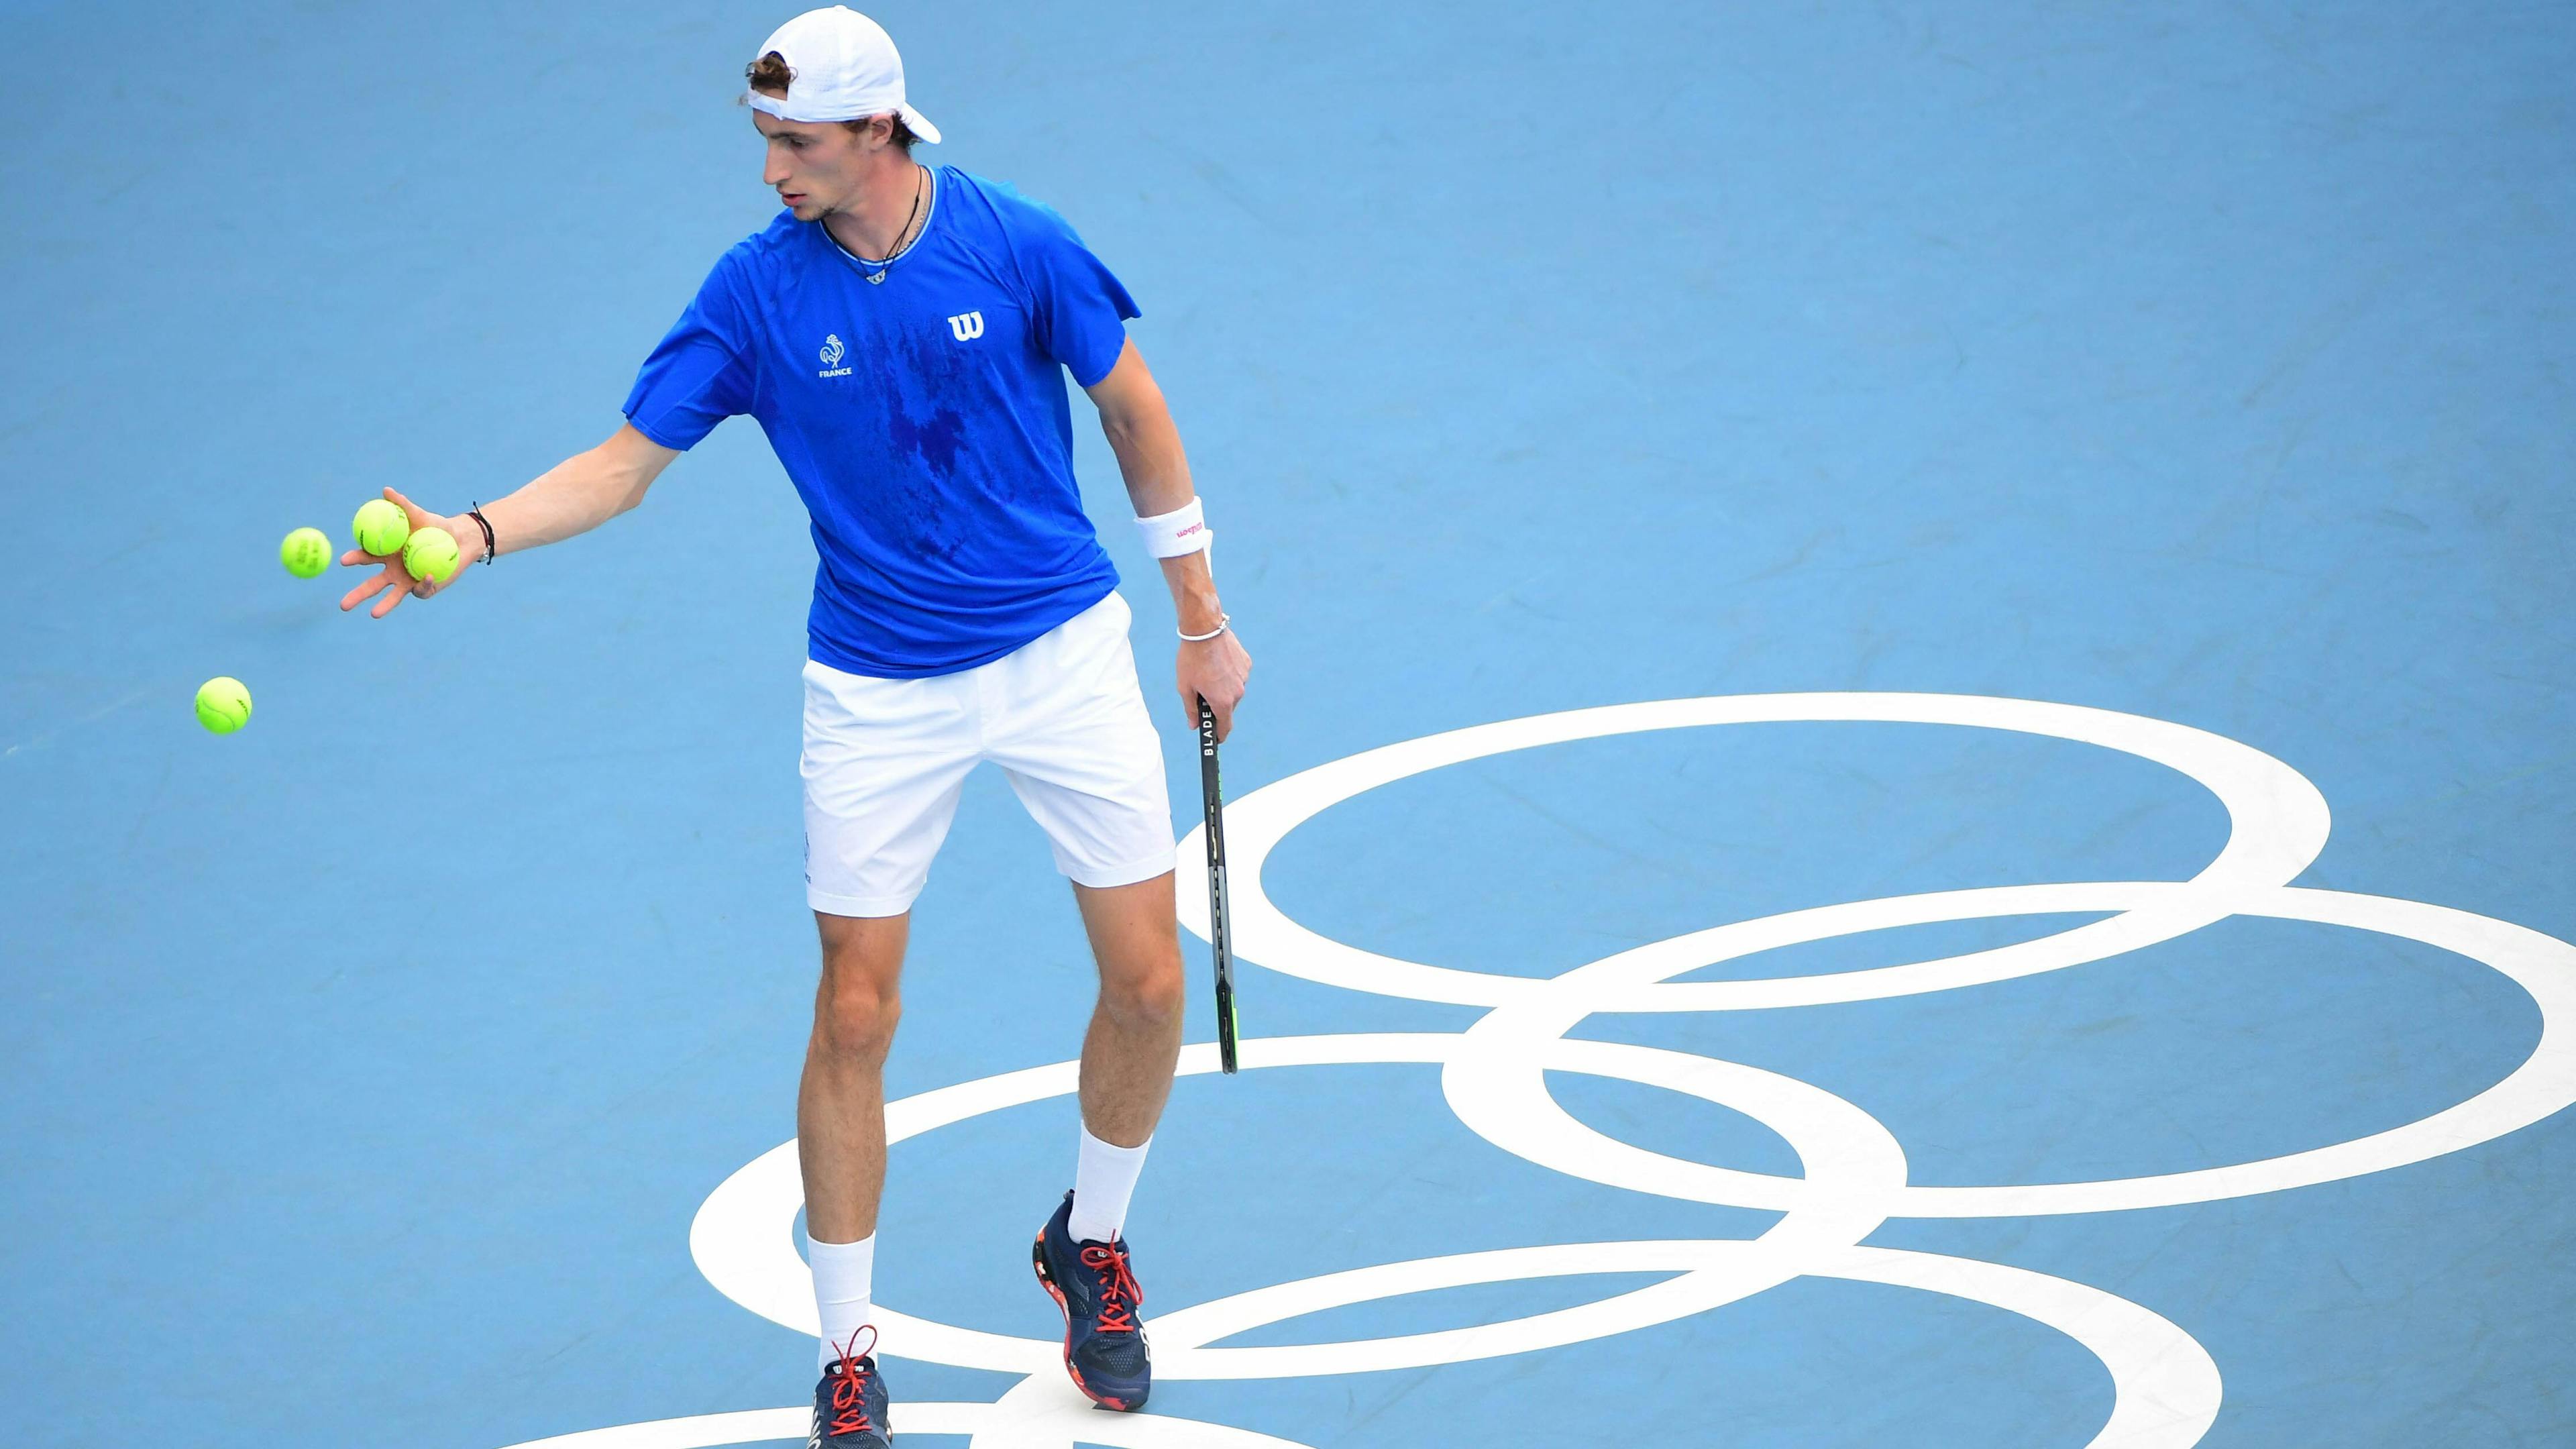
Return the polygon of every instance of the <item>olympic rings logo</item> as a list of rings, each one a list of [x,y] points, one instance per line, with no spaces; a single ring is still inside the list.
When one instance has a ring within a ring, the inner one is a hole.
[[[1644,1194],[1781,1213],[1754,1239],[1607,1241],[1470,1253],[1390,1263],[1253,1289],[1152,1318],[1158,1379],[1251,1379],[1350,1373],[1454,1363],[1587,1341],[1708,1311],[1806,1275],[1871,1282],[1979,1301],[2053,1327],[2093,1352],[2115,1381],[2113,1412],[2086,1449],[2190,1449],[2213,1423],[2223,1397],[2219,1367],[2187,1331],[2143,1307],[2076,1281],[1968,1258],[1861,1245],[1889,1218],[2010,1217],[2151,1208],[2228,1199],[2366,1176],[2487,1142],[2576,1103],[2576,947],[2520,926],[2433,904],[2288,885],[2324,848],[2330,813],[2317,788],[2287,765],[2236,741],[2168,722],[2084,707],[1966,695],[1823,693],[1677,699],[1527,717],[1405,741],[1328,763],[1258,790],[1228,807],[1237,955],[1270,969],[1355,991],[1488,1008],[1461,1033],[1373,1033],[1245,1040],[1244,1069],[1369,1062],[1438,1064],[1446,1103],[1464,1125],[1504,1151],[1571,1176]],[[1262,889],[1262,862],[1298,826],[1341,800],[1451,764],[1539,746],[1629,733],[1762,722],[1899,722],[2010,731],[2089,744],[2164,765],[2214,793],[2230,817],[2224,848],[2190,879],[1980,888],[1853,902],[1734,923],[1617,953],[1547,979],[1497,975],[1404,961],[1315,935],[1279,911]],[[2154,1176],[2016,1186],[1913,1186],[1901,1143],[1856,1104],[1796,1078],[1691,1053],[1571,1037],[1591,1015],[1778,1009],[1948,990],[2096,962],[2179,937],[2235,915],[2297,920],[2413,939],[2484,963],[2529,992],[2544,1019],[2540,1039],[2521,1066],[2467,1101],[2394,1129],[2282,1156]],[[1152,1413],[1100,1415],[1062,1381],[1057,1343],[966,1329],[878,1307],[879,1326],[903,1357],[1026,1375],[995,1402],[898,1405],[905,1431],[970,1436],[973,1449],[1071,1449],[1075,1442],[1146,1449],[1305,1449],[1272,1435]],[[743,1307],[804,1334],[817,1331],[809,1278],[791,1231],[802,1193],[792,1141],[755,1159],[714,1190],[692,1224],[691,1252],[709,1282]],[[1795,1149],[1803,1174],[1787,1178],[1676,1158],[1610,1138],[1574,1118],[1549,1094],[1547,1071],[1604,1076],[1700,1098],[1759,1120]],[[1580,1306],[1471,1327],[1337,1343],[1222,1348],[1222,1339],[1328,1309],[1456,1286],[1641,1271],[1672,1276]],[[1836,974],[1683,982],[1673,978],[1762,951],[1891,927],[2060,912],[2102,917],[2041,938],[1937,960]],[[621,1426],[536,1441],[512,1449],[695,1449],[804,1435],[808,1410],[795,1407]],[[888,1104],[890,1143],[1005,1108],[1074,1092],[1071,1061],[966,1082]],[[1204,893],[1182,889],[1183,923],[1206,934]],[[1212,1044],[1184,1050],[1183,1075],[1216,1070]],[[1204,868],[1195,830],[1176,853],[1184,877]]]

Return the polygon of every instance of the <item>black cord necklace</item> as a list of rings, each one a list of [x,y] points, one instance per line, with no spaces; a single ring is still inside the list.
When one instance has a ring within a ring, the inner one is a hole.
[[[896,247],[882,262],[873,263],[878,269],[865,278],[870,284],[882,283],[891,263],[905,253],[911,243],[905,239],[911,229],[913,218],[918,214],[928,174],[925,168],[916,167],[916,191],[905,222],[899,230]]]

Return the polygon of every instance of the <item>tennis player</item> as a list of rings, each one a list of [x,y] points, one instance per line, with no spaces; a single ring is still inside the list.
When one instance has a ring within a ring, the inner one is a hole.
[[[1176,688],[1193,730],[1202,698],[1228,734],[1251,667],[1209,577],[1206,528],[1173,420],[1123,322],[1140,314],[1125,288],[1058,214],[1004,185],[911,156],[940,132],[907,102],[901,58],[885,30],[839,5],[797,15],[759,47],[744,98],[767,151],[764,178],[786,209],[726,253],[639,372],[617,433],[495,502],[442,518],[387,490],[419,526],[446,527],[472,562],[565,540],[636,506],[661,470],[731,414],[756,417],[808,509],[819,560],[809,621],[802,760],[808,898],[819,928],[822,970],[796,1116],[821,1337],[811,1447],[888,1449],[887,1396],[872,1350],[871,1284],[885,1152],[882,1069],[896,1025],[909,911],[951,822],[965,775],[981,760],[999,763],[1071,882],[1101,979],[1082,1052],[1075,1182],[1038,1233],[1032,1260],[1065,1319],[1065,1361],[1075,1384],[1100,1406],[1133,1411],[1151,1388],[1139,1287],[1121,1226],[1173,1079],[1184,997],[1165,768],[1129,647],[1130,613],[1077,494],[1065,371],[1089,394],[1119,463],[1147,550],[1160,561],[1179,619]],[[374,614],[451,587],[412,578],[399,560],[351,552],[342,563],[379,568],[341,601]]]

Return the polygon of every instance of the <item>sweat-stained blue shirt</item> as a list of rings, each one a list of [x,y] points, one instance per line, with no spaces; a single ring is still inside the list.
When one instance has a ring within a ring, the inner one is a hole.
[[[1125,343],[1123,320],[1141,315],[1126,290],[1057,213],[998,183],[946,166],[937,168],[926,222],[910,249],[882,269],[844,252],[822,227],[786,213],[724,253],[681,318],[645,362],[623,409],[634,427],[661,445],[685,451],[731,414],[756,417],[808,509],[819,558],[808,630],[811,659],[861,676],[910,677],[960,672],[1007,654],[1101,600],[1118,579],[1082,508],[1073,472],[1070,410],[1062,369],[1087,388],[1111,371]]]

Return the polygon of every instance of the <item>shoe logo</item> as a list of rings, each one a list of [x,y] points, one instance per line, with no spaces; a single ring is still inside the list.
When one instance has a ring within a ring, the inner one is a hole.
[[[947,318],[955,339],[962,342],[973,340],[982,336],[985,329],[983,315],[978,310]]]
[[[835,334],[829,334],[819,352],[819,358],[824,364],[824,369],[817,372],[818,377],[827,378],[850,375],[851,368],[840,365],[846,354],[845,343]]]

